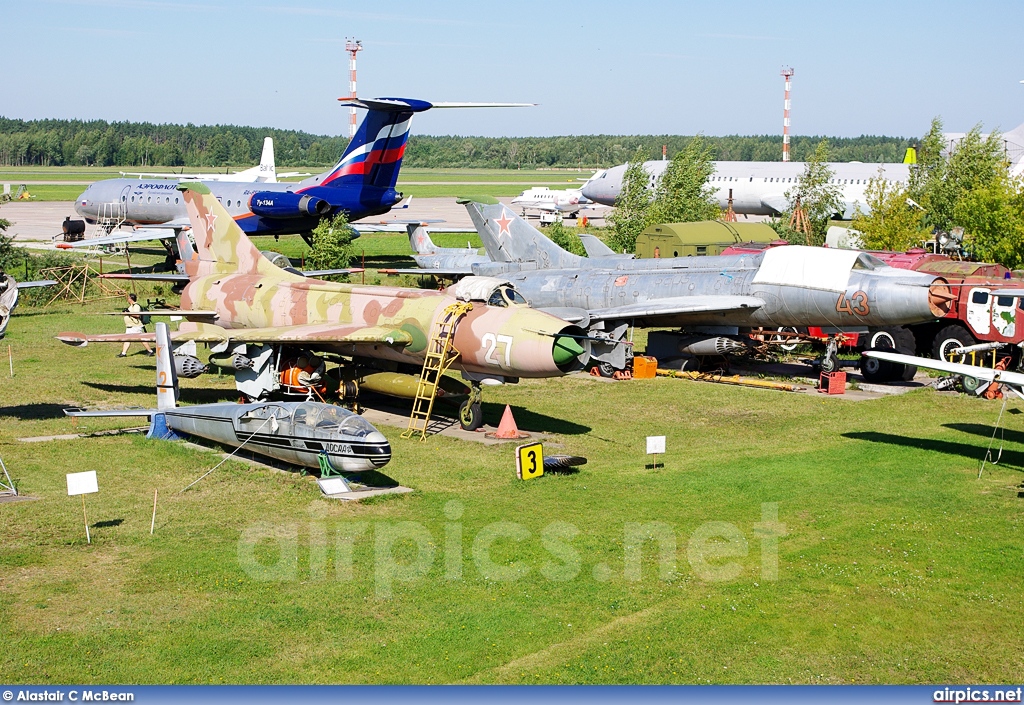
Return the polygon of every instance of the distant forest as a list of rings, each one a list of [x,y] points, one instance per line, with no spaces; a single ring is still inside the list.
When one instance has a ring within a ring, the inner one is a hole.
[[[0,166],[167,166],[210,167],[255,165],[259,161],[264,136],[274,137],[277,166],[328,166],[338,161],[348,141],[346,137],[308,134],[299,131],[233,126],[207,126],[71,120],[19,120],[0,117]],[[640,145],[648,150],[651,158],[660,158],[662,145],[667,145],[669,158],[682,148],[691,137],[670,135],[623,136],[599,135],[505,138],[412,135],[407,149],[404,164],[411,167],[442,168],[468,167],[481,168],[605,167],[626,162]],[[899,137],[865,136],[853,138],[828,138],[832,161],[899,162],[914,140]],[[781,135],[705,137],[718,160],[779,160],[781,156]],[[791,139],[792,159],[799,161],[812,152],[822,136],[796,136]]]

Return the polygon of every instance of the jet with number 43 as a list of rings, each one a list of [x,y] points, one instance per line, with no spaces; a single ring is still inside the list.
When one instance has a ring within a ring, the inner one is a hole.
[[[865,252],[801,246],[778,247],[752,254],[721,256],[639,259],[615,256],[587,258],[566,252],[500,202],[464,201],[491,261],[466,267],[471,274],[507,278],[532,306],[587,329],[593,358],[603,373],[625,368],[628,356],[623,342],[629,326],[679,328],[679,333],[667,340],[673,349],[658,351],[671,357],[719,355],[744,349],[750,338],[742,334],[756,328],[819,326],[843,329],[896,326],[942,318],[955,298],[946,280],[938,276],[894,268]]]
[[[197,342],[211,346],[210,365],[234,371],[237,389],[253,402],[278,395],[314,399],[321,397],[355,398],[361,387],[398,396],[414,396],[434,325],[462,301],[472,305],[453,328],[453,344],[459,355],[452,365],[471,385],[463,388],[459,419],[467,429],[481,426],[480,385],[562,375],[582,369],[589,360],[589,341],[579,327],[531,308],[504,278],[467,277],[445,291],[360,285],[316,280],[281,269],[260,253],[218,200],[203,183],[179,184],[191,222],[196,248],[182,232],[177,242],[189,280],[181,295],[181,310],[173,312],[188,319],[171,336],[179,374],[193,370],[200,375],[206,365],[180,346]],[[79,346],[94,342],[154,341],[151,333],[102,335],[63,332],[57,339]],[[337,364],[328,371],[326,362]]]

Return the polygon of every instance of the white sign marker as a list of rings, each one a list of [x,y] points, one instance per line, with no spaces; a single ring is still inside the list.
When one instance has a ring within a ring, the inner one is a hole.
[[[650,436],[646,438],[646,454],[664,454],[666,451],[666,436]]]
[[[352,492],[351,488],[343,477],[330,477],[328,478],[321,478],[317,480],[323,494],[330,496]]]
[[[87,538],[87,543],[91,544],[91,536],[90,536],[85,504],[85,495],[89,493],[98,493],[98,483],[95,470],[86,472],[66,474],[68,493],[69,496],[81,495],[82,499],[83,513]]]
[[[98,492],[98,484],[96,471],[88,471],[86,472],[74,473],[66,475],[67,480],[68,496],[81,495]]]

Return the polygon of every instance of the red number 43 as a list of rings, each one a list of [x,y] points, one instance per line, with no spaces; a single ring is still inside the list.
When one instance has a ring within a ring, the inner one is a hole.
[[[848,313],[852,315],[862,316],[866,316],[870,314],[870,308],[868,304],[868,295],[863,291],[856,291],[853,295],[847,298],[844,293],[840,294],[836,306],[836,311],[842,313]]]

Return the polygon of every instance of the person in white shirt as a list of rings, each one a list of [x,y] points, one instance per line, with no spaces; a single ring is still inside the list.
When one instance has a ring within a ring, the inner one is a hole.
[[[127,298],[129,305],[125,310],[124,320],[126,328],[126,334],[134,334],[146,332],[142,319],[142,309],[137,300],[137,295],[133,293],[128,293]],[[123,345],[122,350],[118,357],[126,357],[131,343],[127,340]],[[145,341],[141,341],[148,355],[152,357],[155,353]]]

